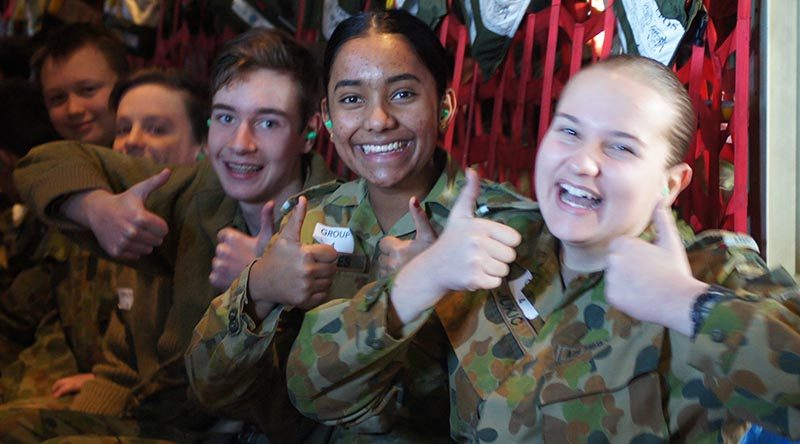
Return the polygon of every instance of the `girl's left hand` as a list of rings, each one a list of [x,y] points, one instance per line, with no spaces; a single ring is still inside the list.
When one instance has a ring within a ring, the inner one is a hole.
[[[639,320],[658,324],[690,336],[692,332],[691,310],[696,297],[708,289],[709,285],[694,278],[676,225],[667,205],[663,201],[656,206],[653,214],[653,220],[658,233],[658,239],[652,244],[635,237],[620,237],[610,242],[608,261],[605,277],[606,298],[612,306]]]

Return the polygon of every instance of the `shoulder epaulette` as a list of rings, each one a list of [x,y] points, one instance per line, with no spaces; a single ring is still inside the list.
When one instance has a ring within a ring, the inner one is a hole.
[[[297,199],[301,196],[305,196],[308,201],[311,202],[317,199],[321,198],[334,192],[342,185],[347,182],[340,179],[337,179],[310,187],[292,196],[285,202],[281,208],[281,213],[286,214],[292,210],[297,203]]]
[[[747,234],[733,232],[722,230],[709,230],[698,233],[694,240],[687,248],[689,251],[715,246],[723,247],[729,249],[748,249],[760,254],[760,250],[755,240]]]
[[[482,191],[477,203],[476,215],[484,216],[495,211],[507,209],[530,210],[539,210],[538,204],[529,198],[521,194],[508,185],[484,180],[481,180],[481,187]]]

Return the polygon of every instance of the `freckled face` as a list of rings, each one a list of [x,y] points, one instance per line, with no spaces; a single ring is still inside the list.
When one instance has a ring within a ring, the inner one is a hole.
[[[438,140],[440,120],[438,116],[441,98],[437,95],[435,79],[403,36],[393,34],[372,34],[350,40],[341,47],[332,66],[330,80],[327,86],[327,99],[323,101],[333,125],[331,136],[340,157],[350,168],[373,185],[385,188],[426,186],[430,178],[427,173]]]
[[[536,196],[548,227],[555,236],[568,245],[593,248],[604,248],[613,239],[622,235],[639,235],[649,223],[654,207],[663,198],[662,192],[669,179],[667,160],[670,148],[666,135],[677,116],[675,109],[654,89],[623,74],[604,69],[593,69],[580,74],[571,80],[561,98],[552,123],[538,149],[535,173]]]

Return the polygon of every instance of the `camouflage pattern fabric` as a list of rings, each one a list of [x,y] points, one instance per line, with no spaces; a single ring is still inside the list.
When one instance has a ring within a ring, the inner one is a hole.
[[[133,420],[101,415],[88,415],[68,410],[56,410],[13,408],[11,409],[0,409],[0,441],[7,444],[72,443],[119,443],[142,444],[182,443],[201,442],[203,436],[184,432],[167,424],[152,422],[138,422]]]
[[[0,388],[3,402],[49,396],[52,386],[58,379],[80,373],[87,373],[102,357],[101,340],[118,299],[118,291],[122,288],[131,288],[135,280],[135,272],[130,268],[101,259],[89,252],[81,249],[56,230],[50,228],[41,241],[34,256],[35,265],[19,274],[0,301],[0,332],[35,331],[35,341],[15,356],[15,360],[0,369]]]
[[[800,397],[800,289],[784,269],[769,271],[753,248],[749,237],[723,231],[700,235],[686,248],[696,277],[735,289],[736,296],[714,305],[694,340],[654,324],[640,322],[615,309],[605,301],[603,272],[581,276],[564,286],[561,281],[558,241],[544,227],[538,236],[526,236],[508,282],[518,279],[522,270],[530,270],[532,280],[517,292],[505,284],[497,290],[450,294],[420,318],[405,326],[400,339],[391,336],[385,331],[391,278],[370,285],[350,301],[333,301],[309,312],[289,358],[287,379],[298,410],[326,424],[350,424],[380,416],[394,394],[393,382],[409,371],[406,357],[421,344],[443,340],[419,329],[434,318],[443,326],[450,348],[439,360],[448,364],[449,374],[451,438],[460,442],[652,443],[656,442],[722,443],[724,432],[751,421],[792,437],[800,436],[800,419],[797,408]],[[540,316],[528,321],[519,302],[520,297],[534,305]]]
[[[0,291],[5,292],[9,287],[18,273],[33,264],[32,259],[37,245],[44,231],[44,225],[37,221],[34,214],[25,206],[21,204],[16,204],[0,212]]]
[[[204,431],[215,424],[215,419],[187,394],[188,384],[183,357],[194,327],[216,294],[208,279],[220,229],[230,226],[244,230],[246,226],[239,203],[226,195],[209,161],[201,161],[192,166],[175,167],[168,182],[150,195],[147,201],[148,209],[165,220],[170,229],[162,244],[135,264],[139,272],[135,289],[137,296],[114,312],[104,338],[103,360],[93,368],[95,378],[86,382],[69,407],[74,413],[94,417],[102,415],[135,420],[143,425],[156,420],[184,430]],[[18,165],[15,175],[20,192],[42,219],[63,229],[78,228],[55,211],[64,195],[98,187],[119,193],[162,170],[163,166],[141,158],[133,158],[98,146],[84,145],[71,141],[59,141],[35,148]],[[311,186],[334,179],[320,156],[314,154],[307,157],[304,186]],[[70,236],[96,252],[103,251],[91,234],[84,231],[70,231]],[[170,287],[153,285],[153,274],[166,277]],[[141,286],[155,291],[140,291]],[[287,433],[297,433],[303,430],[288,430]]]
[[[257,411],[265,417],[275,406],[272,399],[257,395],[272,377],[284,381],[283,362],[296,335],[302,318],[295,310],[284,314],[278,307],[258,326],[242,311],[247,298],[248,269],[238,282],[214,301],[197,327],[187,355],[187,365],[193,388],[201,400],[217,408],[239,407]],[[447,423],[448,395],[446,389],[446,367],[429,357],[441,355],[445,342],[427,344],[410,352],[407,357],[411,368],[392,390],[396,397],[384,407],[385,415],[373,421],[343,424],[349,428],[337,428],[331,441],[424,442],[447,442]],[[314,243],[312,235],[317,224],[350,228],[355,240],[353,254],[340,254],[338,269],[328,294],[333,298],[351,298],[364,284],[377,278],[378,243],[386,234],[409,240],[415,235],[415,226],[409,213],[405,215],[385,233],[381,230],[367,195],[366,181],[361,179],[346,183],[331,183],[310,189],[303,193],[309,200],[307,212],[301,231],[301,243]],[[437,163],[444,170],[426,198],[421,202],[436,232],[441,232],[452,205],[464,181],[463,172],[441,152],[436,152]],[[478,205],[482,211],[492,215],[495,211],[517,208],[528,214],[535,204],[501,185],[484,182]],[[295,196],[283,210],[289,211],[297,200]],[[435,330],[438,326],[432,323],[429,327]]]

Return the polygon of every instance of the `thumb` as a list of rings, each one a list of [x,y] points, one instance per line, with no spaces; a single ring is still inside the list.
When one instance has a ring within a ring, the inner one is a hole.
[[[289,216],[287,223],[281,230],[280,235],[283,239],[295,242],[299,244],[300,240],[301,229],[305,218],[307,205],[307,200],[304,196],[300,196],[293,212]]]
[[[685,249],[673,217],[671,213],[670,208],[663,199],[656,206],[653,213],[653,222],[657,231],[657,238],[655,245],[671,251],[678,251],[684,253]]]
[[[424,210],[416,197],[412,197],[409,201],[409,210],[415,225],[416,232],[415,239],[427,242],[434,242],[436,239],[436,235]]]
[[[274,216],[273,218],[274,210],[274,201],[271,200],[263,205],[260,215],[260,229],[257,237],[256,252],[256,256],[261,256],[264,250],[274,233]]]
[[[450,214],[451,217],[470,218],[474,216],[475,208],[475,204],[480,192],[480,188],[479,179],[476,172],[471,168],[466,170],[466,183],[462,189],[460,194],[454,204]]]
[[[162,186],[167,182],[171,174],[171,169],[165,168],[160,172],[153,176],[138,183],[131,187],[128,191],[139,198],[144,202],[146,200],[150,193]]]

